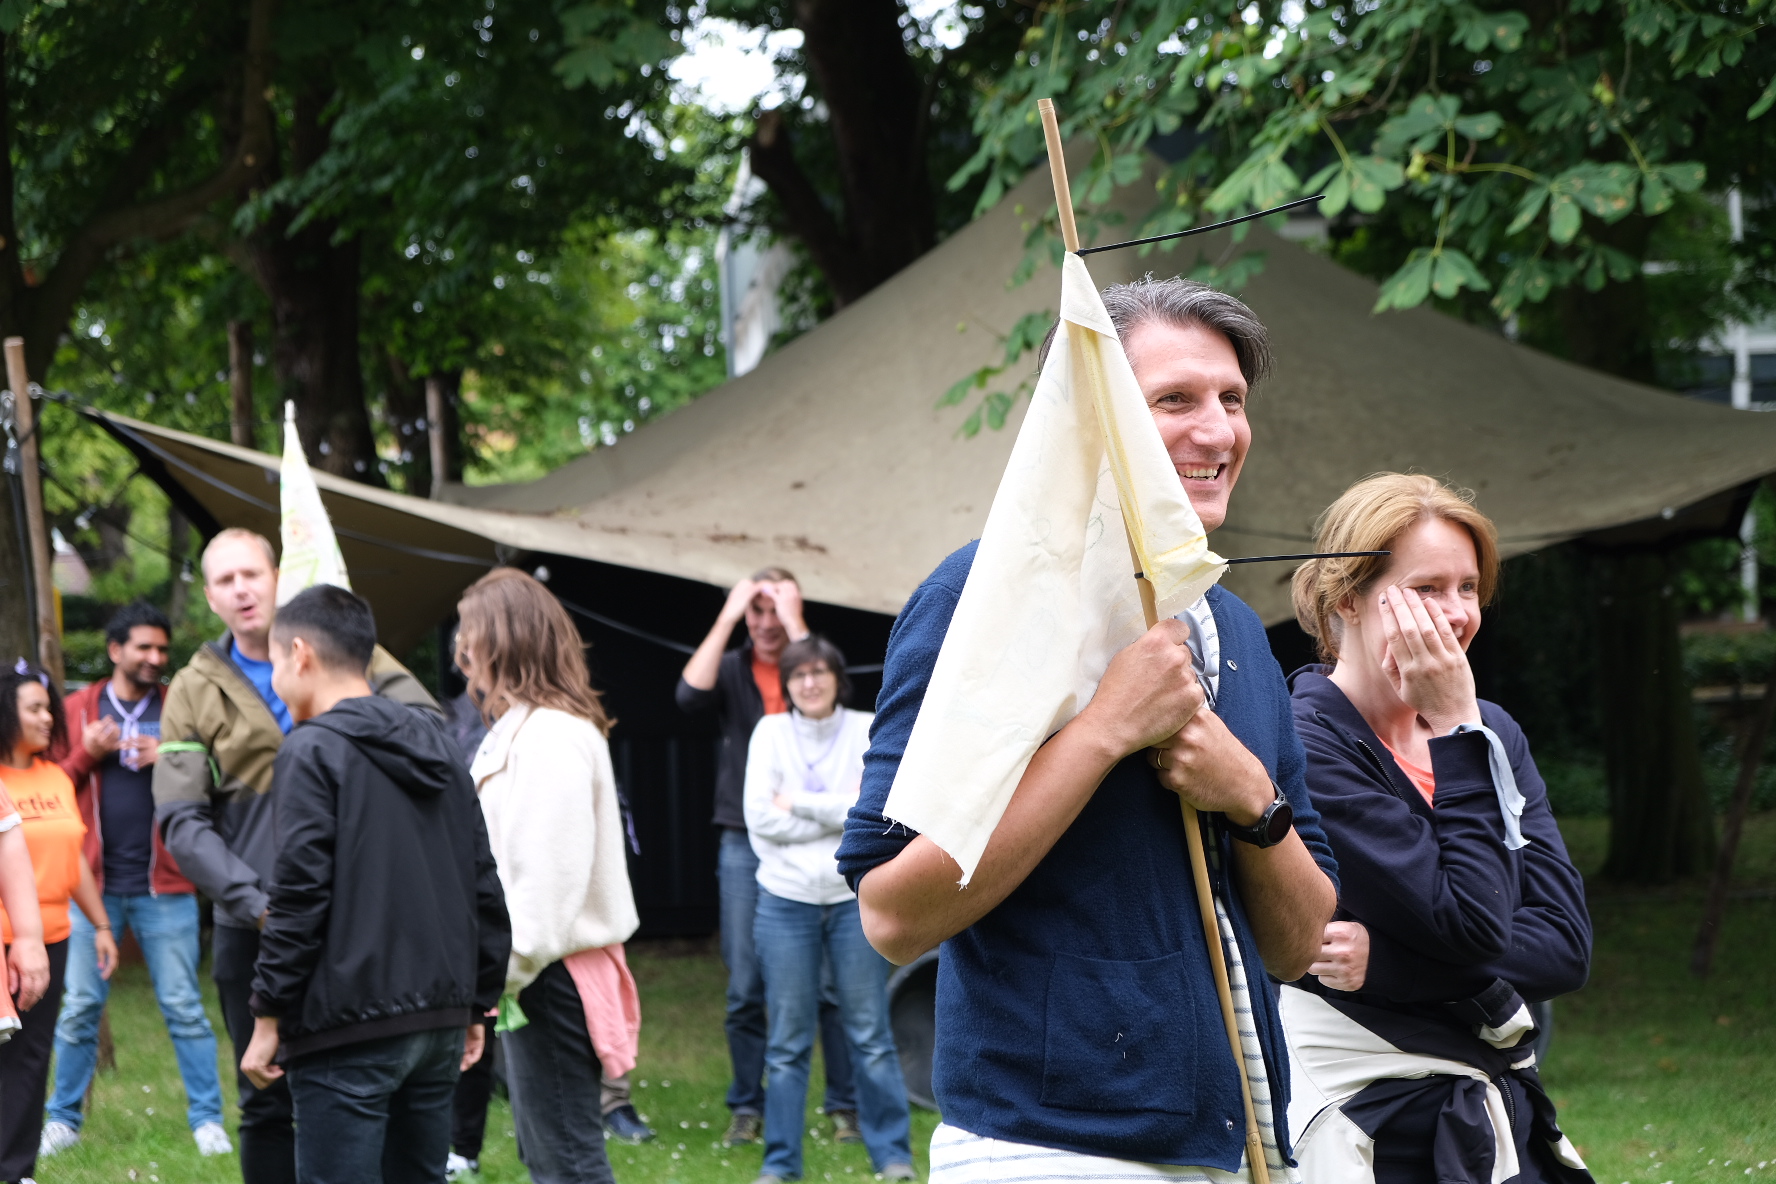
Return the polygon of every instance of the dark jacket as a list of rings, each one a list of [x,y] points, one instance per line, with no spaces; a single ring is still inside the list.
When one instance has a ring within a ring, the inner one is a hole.
[[[1448,1020],[1446,1003],[1503,995],[1500,979],[1529,1003],[1580,989],[1588,975],[1592,934],[1581,877],[1568,856],[1526,739],[1508,712],[1482,700],[1482,721],[1502,738],[1525,805],[1520,824],[1528,845],[1515,852],[1505,848],[1502,818],[1482,733],[1431,739],[1436,809],[1431,809],[1345,694],[1315,666],[1291,676],[1296,729],[1308,755],[1308,785],[1340,864],[1342,884],[1339,918],[1359,921],[1369,929],[1371,952],[1361,1003]],[[1465,1025],[1473,1021],[1468,1008],[1455,1017]]]
[[[270,916],[262,935],[252,1000],[254,1015],[278,1016],[284,1057],[410,1032],[466,1025],[496,1004],[505,982],[511,929],[476,790],[439,721],[378,697],[346,699],[331,710],[296,726],[278,751],[274,774],[277,856],[269,887]]]
[[[999,906],[943,946],[938,971],[934,1091],[946,1121],[981,1136],[1138,1161],[1237,1170],[1245,1147],[1241,1092],[1213,984],[1177,796],[1163,788],[1140,754],[1115,766],[1050,852]],[[881,815],[974,557],[973,543],[947,559],[911,598],[893,626],[858,804],[851,810],[837,857],[853,888],[866,872],[896,856],[915,836]],[[1338,873],[1305,787],[1303,754],[1292,725],[1287,691],[1259,619],[1239,598],[1217,587],[1208,594],[1220,637],[1222,660],[1216,714],[1264,765],[1294,807],[1297,831],[1333,883]],[[1230,842],[1218,828],[1211,832],[1211,874],[1231,917],[1245,965],[1282,1148],[1287,1155],[1288,1068],[1274,984],[1267,978],[1237,888],[1228,876]]]
[[[200,648],[170,682],[161,716],[161,750],[152,774],[157,822],[167,850],[177,857],[179,869],[215,904],[215,923],[238,928],[256,928],[267,903],[265,884],[277,855],[272,802],[274,760],[285,737],[269,707],[230,656],[232,637],[227,633]],[[378,645],[366,674],[375,694],[429,713],[438,713],[438,706],[416,678]]]
[[[64,703],[68,740],[56,761],[76,786],[78,807],[87,830],[82,850],[92,868],[98,887],[104,891],[104,872],[101,797],[103,792],[101,762],[94,759],[81,740],[85,725],[102,717],[100,702],[108,680],[99,680],[68,696]],[[159,826],[152,828],[149,877],[151,895],[193,894],[195,890],[192,882],[183,875],[172,855],[166,850]],[[150,694],[163,694],[158,687]]]
[[[720,735],[713,820],[716,825],[741,830],[746,828],[743,803],[745,771],[751,734],[764,713],[764,701],[752,674],[753,646],[750,640],[722,655],[715,686],[707,691],[695,688],[680,678],[675,692],[679,708],[689,714],[716,713]]]

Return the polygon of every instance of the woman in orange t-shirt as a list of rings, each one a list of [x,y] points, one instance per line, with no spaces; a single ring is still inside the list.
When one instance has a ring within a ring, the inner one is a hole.
[[[0,796],[10,800],[0,819],[0,856],[10,866],[0,870],[0,888],[9,880],[18,841],[5,837],[21,830],[35,880],[38,920],[22,908],[16,935],[10,909],[0,908],[0,939],[8,948],[9,980],[16,974],[24,986],[27,976],[12,957],[18,947],[30,947],[37,928],[48,963],[48,982],[35,1004],[20,993],[21,1027],[0,1049],[0,1180],[21,1180],[34,1175],[53,1036],[62,993],[70,928],[68,902],[73,899],[94,924],[96,955],[101,976],[107,979],[116,965],[117,951],[93,872],[81,849],[86,830],[76,805],[75,788],[65,773],[41,755],[66,737],[60,700],[46,675],[21,658],[13,669],[0,673]],[[14,814],[21,821],[15,826],[5,825]]]

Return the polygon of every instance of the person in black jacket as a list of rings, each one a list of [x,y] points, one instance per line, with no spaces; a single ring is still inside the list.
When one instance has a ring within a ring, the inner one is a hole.
[[[1305,668],[1291,678],[1295,721],[1307,755],[1307,783],[1341,867],[1341,907],[1307,976],[1282,992],[1293,1084],[1289,1121],[1307,1184],[1590,1180],[1559,1126],[1536,1072],[1530,1004],[1576,990],[1587,980],[1592,935],[1581,879],[1567,854],[1523,732],[1503,709],[1478,699],[1466,654],[1497,583],[1498,555],[1494,525],[1462,494],[1424,475],[1379,474],[1350,488],[1321,519],[1316,552],[1389,551],[1387,556],[1310,560],[1294,576],[1296,616],[1334,665]]]
[[[777,662],[786,646],[811,634],[803,619],[801,591],[792,573],[772,566],[733,586],[711,630],[686,664],[675,693],[679,707],[689,714],[716,713],[721,737],[716,780],[714,823],[722,829],[718,873],[721,907],[720,949],[729,973],[725,1025],[734,1076],[725,1101],[733,1116],[722,1142],[727,1146],[760,1141],[765,1100],[764,1072],[767,1035],[764,980],[754,945],[753,926],[758,897],[758,861],[747,831],[743,804],[746,765],[752,733],[762,716],[787,711]],[[862,1143],[850,1054],[829,969],[823,966],[819,1024],[826,1076],[825,1109],[837,1143]],[[737,648],[726,649],[735,629],[744,620],[749,639]]]
[[[271,635],[274,686],[298,723],[277,753],[276,861],[251,998],[256,1027],[241,1068],[261,1088],[288,1073],[297,1121],[296,1171],[302,1183],[436,1181],[448,1152],[455,1080],[483,1051],[485,1014],[499,1002],[511,941],[503,894],[474,788],[441,724],[373,696],[363,674],[376,638],[370,606],[344,589],[317,585],[282,606]]]

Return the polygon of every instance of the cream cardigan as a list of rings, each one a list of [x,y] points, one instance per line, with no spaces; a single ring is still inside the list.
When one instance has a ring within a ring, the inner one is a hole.
[[[547,965],[580,950],[625,942],[640,925],[625,861],[624,836],[608,743],[592,723],[556,709],[512,708],[496,722],[478,751],[470,771],[478,790],[511,921],[512,945],[507,974],[507,992],[515,993],[529,984]]]

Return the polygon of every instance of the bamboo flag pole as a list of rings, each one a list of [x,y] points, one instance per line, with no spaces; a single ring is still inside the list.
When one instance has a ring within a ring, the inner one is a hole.
[[[1184,829],[1205,939],[1226,1032],[1240,1083],[1246,1128],[1246,1155],[1252,1184],[1270,1184],[1268,1166],[1256,1115],[1232,997],[1229,976],[1208,874],[1206,854],[1197,809],[1180,798]],[[1038,100],[1065,249],[1071,253],[1079,253],[1079,241],[1055,107],[1051,98]],[[1154,588],[1141,572],[1130,535],[1129,544],[1146,625],[1149,629],[1158,622]]]

